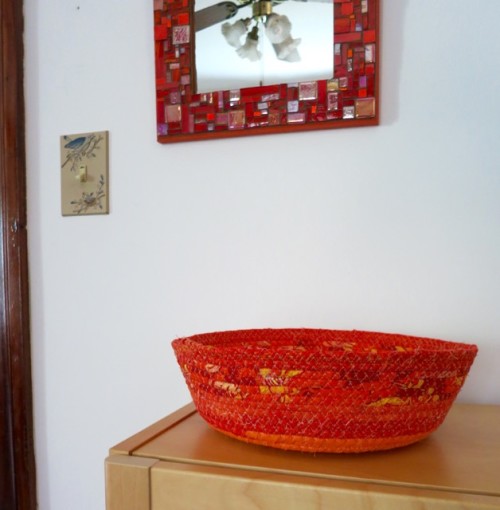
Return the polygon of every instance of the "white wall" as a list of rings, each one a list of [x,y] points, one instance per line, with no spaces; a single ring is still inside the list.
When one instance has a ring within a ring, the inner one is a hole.
[[[192,333],[233,328],[294,326],[377,330],[406,333],[477,343],[481,350],[460,399],[475,402],[500,403],[500,199],[499,102],[498,82],[500,1],[384,0],[383,17],[381,126],[377,127],[167,145],[156,144],[152,20],[152,1],[26,0],[26,82],[29,216],[36,444],[40,510],[98,510],[104,508],[103,462],[108,448],[190,400],[169,346],[171,339]],[[100,130],[110,130],[111,215],[62,219],[60,214],[59,135]]]

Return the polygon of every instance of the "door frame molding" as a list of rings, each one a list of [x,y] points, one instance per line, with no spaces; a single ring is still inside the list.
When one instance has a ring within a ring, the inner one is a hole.
[[[0,259],[0,491],[0,508],[7,510],[36,510],[36,476],[33,431],[33,413],[31,365],[28,263],[26,197],[25,116],[24,101],[24,25],[22,0],[0,0],[0,239],[2,248]]]

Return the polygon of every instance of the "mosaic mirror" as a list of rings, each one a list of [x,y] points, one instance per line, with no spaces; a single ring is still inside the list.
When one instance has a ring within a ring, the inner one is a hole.
[[[378,124],[378,92],[379,0],[237,0],[217,2],[210,0],[154,0],[156,88],[158,141],[162,143],[292,131],[374,125]]]

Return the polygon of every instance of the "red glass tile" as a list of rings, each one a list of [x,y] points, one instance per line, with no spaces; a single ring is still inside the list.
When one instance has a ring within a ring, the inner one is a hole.
[[[327,116],[327,120],[340,120],[342,117],[342,111],[341,109],[330,112],[328,112]]]
[[[177,61],[177,59],[175,55],[175,51],[167,51],[164,56],[166,64],[167,63],[176,63]]]
[[[156,74],[156,78],[161,81],[165,81],[166,77],[166,73],[164,64],[161,60],[157,60],[155,64]]]
[[[157,101],[157,122],[162,123],[166,122],[165,121],[165,109],[164,104],[162,100]]]
[[[180,55],[179,63],[182,68],[186,68],[183,70],[183,74],[189,74],[190,68],[189,70],[190,64],[190,57],[189,52],[185,52],[184,54]]]
[[[343,34],[335,35],[335,43],[355,42],[360,41],[361,41],[362,36],[362,32],[351,32]]]
[[[269,107],[274,110],[280,110],[285,111],[286,109],[287,102],[286,99],[280,99],[280,100],[272,102]]]
[[[288,87],[287,96],[287,100],[289,101],[293,101],[298,99],[298,87]]]
[[[155,43],[155,58],[157,62],[162,60],[164,55],[164,45],[162,41],[159,41]]]
[[[374,30],[367,30],[363,32],[363,39],[364,43],[370,43],[375,42],[376,38],[376,31]]]
[[[244,97],[256,97],[261,95],[261,87],[247,87],[249,88],[245,88],[241,89],[241,96]]]
[[[167,27],[164,25],[156,25],[154,29],[154,34],[155,40],[163,40],[167,38]]]
[[[202,106],[198,106],[191,109],[192,113],[199,116],[201,115],[204,116],[208,116],[208,114],[214,113],[214,107],[209,105],[206,105]]]
[[[374,96],[375,94],[375,82],[374,75],[371,75],[367,77],[367,95],[370,96]]]
[[[280,90],[280,85],[271,85],[269,86],[257,87],[253,87],[245,88],[241,89],[241,102],[260,102],[264,96],[274,95],[279,94]]]
[[[319,80],[318,83],[318,102],[324,104],[326,100],[327,89],[327,85],[326,80]]]
[[[350,22],[349,18],[335,18],[334,25],[334,31],[335,33],[334,40],[337,41],[337,34],[344,33],[346,33],[350,31]]]
[[[316,113],[318,114],[325,113],[326,111],[326,106],[323,104],[317,104],[316,107]]]
[[[372,0],[369,1],[368,12],[368,22],[369,26],[374,27],[375,27],[376,23],[376,10],[375,8],[374,1]]]
[[[180,69],[177,68],[172,70],[172,80],[176,82],[179,82],[180,80]]]
[[[189,113],[189,108],[186,106],[182,106],[182,132],[188,132],[190,131],[193,120],[193,115]]]
[[[350,2],[346,2],[341,4],[341,14],[344,15],[349,15],[353,13],[354,11],[354,6],[351,0]]]
[[[178,89],[178,85],[179,85],[177,82],[167,81],[165,85],[165,90],[169,90],[169,91]]]
[[[367,14],[363,14],[362,23],[363,29],[365,30],[369,29],[370,25],[369,15]]]

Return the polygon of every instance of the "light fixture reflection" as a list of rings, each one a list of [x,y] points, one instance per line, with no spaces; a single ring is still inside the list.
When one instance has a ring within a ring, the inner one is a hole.
[[[276,56],[280,60],[288,62],[297,62],[301,60],[297,47],[301,42],[301,38],[293,39],[292,34],[292,24],[287,16],[273,12],[273,2],[268,0],[250,0],[238,5],[232,2],[222,2],[210,8],[200,11],[197,15],[197,30],[201,29],[212,24],[209,20],[215,13],[217,8],[219,13],[225,13],[224,19],[234,17],[242,7],[252,6],[252,16],[237,20],[232,23],[226,22],[221,26],[221,32],[227,43],[234,48],[239,57],[253,62],[262,59],[262,54],[259,48],[259,38],[265,36],[273,46]]]

